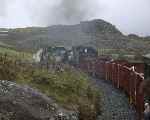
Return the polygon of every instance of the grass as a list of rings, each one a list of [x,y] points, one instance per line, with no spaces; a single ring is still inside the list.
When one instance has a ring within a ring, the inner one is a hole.
[[[12,46],[2,42],[0,42],[0,46],[7,47],[14,47]]]
[[[139,60],[137,61],[142,60],[142,54],[140,52],[136,51],[136,52],[132,50],[124,49],[98,49],[98,54],[100,55],[98,56],[103,55],[109,56],[115,60],[125,60],[129,61],[127,60],[132,61],[133,60],[134,61]]]
[[[6,55],[14,59],[19,59],[24,61],[28,60],[26,61],[33,61],[33,58],[31,53],[24,52],[20,52],[9,46],[10,47],[6,46],[2,46],[2,44],[0,44],[0,54],[3,55],[8,54]]]
[[[15,60],[9,58],[1,55],[0,60],[0,79],[6,80],[10,80],[18,83],[19,84],[28,85],[32,87],[37,89],[48,96],[49,96],[55,100],[58,104],[67,109],[72,110],[78,110],[80,114],[80,120],[95,120],[97,115],[100,111],[100,95],[99,90],[92,85],[91,85],[90,81],[88,77],[84,72],[78,71],[71,67],[67,65],[64,65],[61,70],[56,70],[48,71],[45,69],[36,68],[30,64],[25,64],[21,65],[15,64]]]

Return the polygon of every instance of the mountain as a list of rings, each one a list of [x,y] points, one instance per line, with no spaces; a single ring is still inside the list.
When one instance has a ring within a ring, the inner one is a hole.
[[[115,39],[119,36],[120,37],[122,37],[122,33],[111,24],[102,20],[95,20],[91,21],[86,21],[76,25],[56,25],[44,28],[26,28],[10,29],[8,33],[8,40],[3,41],[9,43],[14,44],[21,48],[37,48],[49,45],[61,45],[68,46],[86,44],[91,44],[91,43],[95,45],[96,42],[100,40],[99,39],[104,41],[105,40]]]
[[[64,46],[68,47],[69,46],[84,45],[93,46],[97,48],[104,49],[133,49],[138,47],[136,46],[144,46],[145,48],[145,43],[140,45],[134,41],[140,39],[143,41],[146,39],[141,39],[140,37],[132,35],[126,36],[121,33],[115,26],[103,20],[99,19],[94,19],[96,20],[88,21],[83,21],[79,23],[81,24],[71,25],[55,25],[43,28],[41,27],[20,28],[14,29],[9,29],[8,31],[8,35],[5,40],[4,38],[0,40],[0,41],[8,44],[15,45],[18,49],[29,50],[36,50],[42,47],[53,46],[59,45],[60,46]]]

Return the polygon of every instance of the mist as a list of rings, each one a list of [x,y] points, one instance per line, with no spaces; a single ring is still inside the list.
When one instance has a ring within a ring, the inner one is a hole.
[[[150,7],[150,1],[148,0],[10,0],[0,0],[0,28],[4,27],[11,28],[19,27],[40,26],[48,26],[58,24],[76,24],[82,21],[96,19],[103,19],[115,25],[122,32],[126,34],[133,33],[141,35],[150,35],[150,13],[149,15]]]
[[[50,4],[48,0],[44,0],[43,4],[42,2],[40,7],[37,2],[38,1],[32,0],[31,0],[34,5],[35,5],[36,9],[33,9],[32,3],[30,6],[28,10],[30,10],[27,12],[31,12],[30,17],[32,21],[38,25],[42,25],[47,26],[57,24],[76,24],[80,22],[80,21],[87,20],[92,17],[96,16],[98,8],[101,6],[97,5],[97,0],[51,0]]]

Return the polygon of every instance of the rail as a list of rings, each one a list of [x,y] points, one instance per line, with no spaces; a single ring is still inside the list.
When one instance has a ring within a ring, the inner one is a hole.
[[[135,71],[135,67],[130,67],[126,64],[120,62],[106,61],[98,59],[98,60],[93,61],[87,60],[83,62],[79,65],[81,69],[88,73],[92,75],[96,75],[99,78],[101,78],[108,81],[111,81],[114,86],[119,89],[123,90],[127,95],[129,99],[130,103],[130,104],[134,105],[139,116],[140,120],[143,118],[144,104],[144,94],[141,86],[143,82],[144,78],[142,73],[139,73]]]

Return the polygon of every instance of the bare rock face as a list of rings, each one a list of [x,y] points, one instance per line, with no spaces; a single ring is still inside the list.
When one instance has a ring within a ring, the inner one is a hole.
[[[0,120],[55,120],[55,119],[57,120],[57,117],[59,117],[59,115],[63,116],[67,119],[65,120],[77,120],[77,118],[75,114],[75,112],[71,112],[63,109],[59,107],[58,106],[52,99],[37,91],[27,86],[22,86],[18,85],[15,83],[7,81],[2,81],[1,79],[0,84]]]

